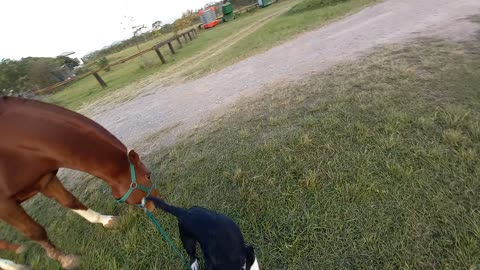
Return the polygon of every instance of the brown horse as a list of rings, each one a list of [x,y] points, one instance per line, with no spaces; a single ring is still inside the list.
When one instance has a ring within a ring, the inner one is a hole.
[[[22,208],[21,203],[29,199],[39,192],[78,214],[92,223],[101,223],[105,228],[114,225],[115,217],[102,215],[87,207],[66,190],[56,175],[59,168],[68,168],[85,172],[104,180],[110,187],[114,198],[126,197],[126,204],[139,204],[144,196],[149,193],[132,186],[131,169],[135,172],[137,184],[151,188],[150,174],[135,151],[129,151],[118,139],[97,123],[79,114],[57,106],[37,101],[8,97],[0,97],[0,219],[43,247],[49,257],[60,262],[64,269],[73,269],[79,265],[79,257],[65,254],[50,241],[44,228],[32,219]],[[146,208],[153,210],[154,206],[150,203]],[[154,189],[151,195],[158,195]]]

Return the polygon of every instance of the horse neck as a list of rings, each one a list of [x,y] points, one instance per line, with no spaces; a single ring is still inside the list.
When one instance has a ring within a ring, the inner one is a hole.
[[[70,158],[63,161],[60,166],[81,171],[82,171],[100,178],[112,186],[118,183],[119,179],[125,178],[121,176],[129,175],[129,163],[126,151],[118,148],[107,145],[100,146],[97,142],[94,147],[85,149],[83,148],[73,150],[77,153]]]

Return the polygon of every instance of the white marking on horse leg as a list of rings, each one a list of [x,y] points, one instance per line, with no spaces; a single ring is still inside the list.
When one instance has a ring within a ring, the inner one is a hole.
[[[104,227],[113,227],[118,222],[118,218],[114,216],[104,215],[101,214],[92,210],[93,209],[90,209],[86,210],[71,210],[81,216],[91,223],[99,223],[103,224]]]
[[[254,262],[250,268],[250,270],[260,270],[256,256]]]
[[[26,247],[25,245],[21,245],[16,249],[15,253],[17,254],[21,254],[25,252],[26,251]]]
[[[191,267],[190,265],[191,270],[199,270],[198,260],[196,259],[191,265]]]
[[[79,256],[73,255],[64,255],[59,258],[59,262],[61,263],[63,269],[69,270],[72,269],[77,269],[80,265],[81,260]]]
[[[25,265],[23,265],[17,264],[12,261],[4,259],[0,259],[0,269],[7,270],[31,270],[31,268]]]

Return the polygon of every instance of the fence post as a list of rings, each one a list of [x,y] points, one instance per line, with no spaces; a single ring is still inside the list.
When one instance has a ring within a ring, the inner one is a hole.
[[[183,48],[183,46],[181,42],[180,38],[177,34],[176,39],[178,43],[180,48]]]
[[[182,34],[185,40],[185,43],[188,43],[188,41],[187,37],[185,33]]]
[[[161,49],[157,47],[156,49],[155,47],[155,51],[160,59],[162,63],[162,64],[166,64],[166,61],[163,55],[161,54],[160,50]]]
[[[96,71],[95,73],[94,71],[93,75],[102,87],[103,88],[107,87],[107,84],[105,82]]]
[[[190,32],[191,31],[187,32],[188,38],[189,36],[190,41],[192,41],[192,37],[190,33]]]
[[[175,54],[175,51],[173,47],[171,42],[169,40],[168,45],[168,46],[172,54]]]

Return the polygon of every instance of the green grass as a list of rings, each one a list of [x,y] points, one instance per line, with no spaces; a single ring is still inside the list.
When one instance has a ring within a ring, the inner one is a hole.
[[[270,11],[274,11],[287,5],[292,5],[287,2],[274,5],[268,10],[263,10],[240,16],[239,19],[227,24],[223,24],[211,30],[200,32],[197,39],[186,44],[183,38],[181,40],[184,46],[183,48],[178,50],[176,55],[172,55],[166,46],[162,48],[162,53],[168,62],[167,65],[162,65],[158,57],[154,51],[146,54],[141,58],[137,58],[115,67],[109,72],[103,71],[99,73],[109,86],[103,90],[93,76],[91,76],[68,85],[62,90],[49,96],[49,101],[71,109],[78,109],[84,105],[90,103],[110,94],[122,87],[133,84],[149,76],[154,74],[162,76],[167,76],[171,74],[166,72],[171,68],[174,72],[185,69],[185,65],[176,65],[177,62],[185,62],[199,54],[204,53],[208,55],[211,51],[211,47],[227,39],[236,31],[247,28],[254,24]],[[136,47],[132,47],[118,53],[107,56],[111,63],[119,59],[133,54],[137,52]],[[141,50],[152,46],[156,41],[160,41],[164,37],[160,37],[160,39],[146,44],[141,44]]]
[[[138,94],[138,89],[142,86],[133,84],[149,76],[153,76],[154,80],[158,77],[177,77],[196,78],[225,67],[248,57],[267,50],[305,31],[311,30],[322,25],[356,11],[380,0],[359,0],[343,2],[339,4],[295,13],[290,15],[286,13],[297,4],[307,3],[311,0],[302,1],[283,1],[268,7],[244,14],[234,21],[222,24],[210,30],[201,32],[199,38],[182,49],[173,57],[166,47],[162,50],[169,64],[161,65],[157,55],[153,52],[145,54],[143,58],[136,59],[114,68],[109,72],[99,73],[109,86],[103,90],[92,76],[67,86],[64,90],[57,92],[49,97],[51,102],[73,109],[78,109],[103,97],[110,97],[113,92],[128,85],[134,90],[122,96]],[[137,48],[133,47],[107,57],[112,62],[121,58],[135,53]],[[267,20],[265,24],[262,20],[278,12],[283,15],[278,16],[272,20]],[[141,45],[145,48],[151,46],[153,42]]]
[[[292,7],[287,14],[304,13],[302,12],[310,11],[328,6],[334,5],[339,3],[349,1],[347,0],[304,0]]]
[[[454,44],[435,40],[420,40],[404,46],[393,46],[383,49],[360,61],[347,64],[313,77],[301,84],[272,89],[263,96],[246,100],[206,127],[196,130],[171,147],[159,149],[145,159],[159,183],[159,190],[167,201],[182,206],[201,205],[227,214],[239,223],[248,242],[256,246],[262,269],[472,269],[480,267],[480,121],[480,46],[478,41]],[[104,185],[87,178],[73,191],[86,203],[99,211],[124,215],[124,222],[118,229],[110,231],[87,223],[79,217],[40,197],[28,204],[27,210],[47,228],[52,240],[60,247],[83,255],[83,269],[181,269],[180,262],[141,212],[135,208],[115,204]],[[20,257],[0,251],[0,256],[31,264],[36,269],[59,269],[57,264],[45,258],[39,247],[29,244],[31,248],[26,255]],[[170,216],[157,213],[158,219],[179,244],[176,221]],[[11,229],[1,225],[0,230],[9,240],[24,239]]]
[[[194,70],[188,70],[182,75],[192,78],[197,78],[235,63],[253,55],[266,51],[271,48],[295,37],[304,32],[309,31],[360,10],[371,4],[381,2],[378,0],[367,0],[341,1],[337,4],[327,5],[323,2],[331,2],[333,1],[303,0],[283,14],[268,22],[256,31],[252,33],[240,40],[216,57],[203,62]],[[311,3],[322,5],[318,7],[309,7]]]
[[[109,60],[109,64],[137,53],[140,51],[150,48],[156,44],[157,44],[174,36],[173,32],[168,34],[163,34],[151,40],[144,42],[142,42],[138,44],[138,49],[135,45],[124,49],[118,52],[111,54],[105,57]],[[98,69],[98,67],[95,61],[99,59],[95,59],[90,61],[86,64],[86,67],[88,67],[92,69]]]
[[[109,71],[103,71],[99,72],[100,75],[109,86],[103,90],[93,75],[72,83],[68,85],[62,90],[55,93],[49,96],[49,101],[71,109],[77,109],[86,103],[89,103],[112,92],[113,91],[130,84],[157,72],[164,68],[155,52],[152,51],[125,63],[114,67]],[[116,61],[139,52],[135,46],[106,57],[111,64]],[[172,62],[175,60],[168,48],[162,46],[161,51],[163,55],[168,62]],[[141,50],[149,48],[154,44],[160,42],[164,37],[140,45]],[[94,63],[92,69],[98,68]],[[181,50],[176,53],[181,54]]]

